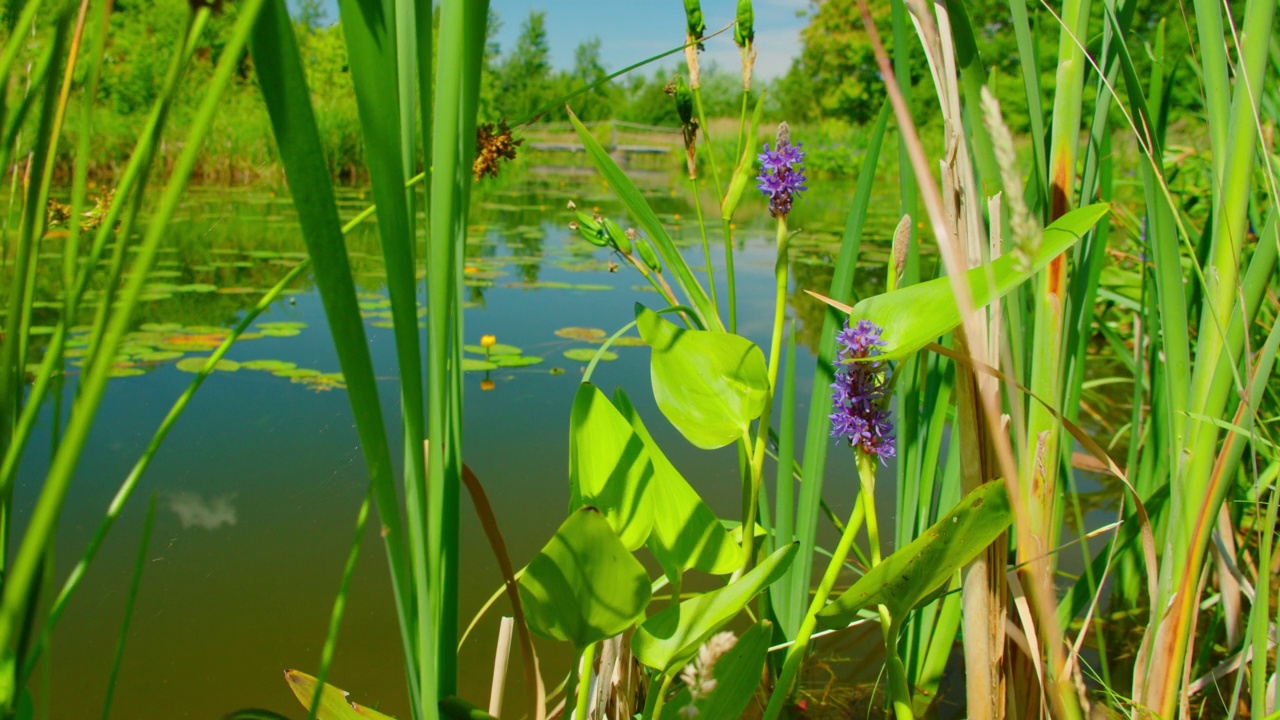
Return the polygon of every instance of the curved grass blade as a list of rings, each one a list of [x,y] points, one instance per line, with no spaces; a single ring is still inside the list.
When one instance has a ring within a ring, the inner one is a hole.
[[[615,193],[654,243],[666,267],[673,272],[688,301],[697,312],[703,326],[723,330],[723,326],[708,296],[695,277],[653,210],[633,183],[575,115],[569,110],[568,115],[589,156]]]
[[[108,679],[102,714],[103,720],[108,720],[126,643],[143,571],[147,563],[147,551],[154,522],[157,497],[153,492],[144,522],[133,574],[127,598],[119,636]]]
[[[884,360],[899,359],[921,348],[960,324],[959,311],[952,292],[950,278],[943,277],[867,298],[850,307],[810,292],[815,297],[849,314],[852,320],[869,320],[881,326],[886,344],[878,358]],[[975,308],[979,308],[1011,291],[1083,237],[1109,210],[1109,204],[1097,203],[1065,214],[1045,230],[1038,254],[1032,259],[1031,268],[1019,270],[1015,255],[1007,254],[988,264],[967,271],[966,276]]]

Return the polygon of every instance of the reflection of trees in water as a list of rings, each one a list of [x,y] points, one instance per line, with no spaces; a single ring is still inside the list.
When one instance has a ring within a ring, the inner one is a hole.
[[[807,294],[805,289],[825,295],[830,291],[836,257],[834,253],[818,252],[800,258],[814,258],[821,261],[811,262],[806,259],[793,258],[791,265],[791,274],[794,287],[789,302],[796,325],[797,342],[817,354],[825,311],[828,306]],[[836,292],[834,298],[850,304],[857,299],[884,292],[885,288],[885,267],[877,264],[867,265],[859,264],[855,271],[852,286],[843,293]]]

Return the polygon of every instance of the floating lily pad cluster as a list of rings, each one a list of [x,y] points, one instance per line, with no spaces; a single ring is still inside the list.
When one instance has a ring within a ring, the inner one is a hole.
[[[610,335],[600,328],[577,327],[571,326],[556,330],[555,334],[560,337],[596,345],[602,345]],[[596,355],[598,349],[590,348],[570,348],[563,352],[564,357],[571,360],[586,363],[591,361]],[[644,340],[637,336],[623,335],[612,342],[610,347],[637,347],[646,345]],[[600,360],[606,362],[616,360],[619,356],[614,350],[610,349],[600,354]]]
[[[394,329],[394,315],[391,308],[391,301],[386,296],[376,293],[358,293],[357,298],[362,318],[370,321],[370,327],[385,329]],[[426,307],[419,307],[417,311],[418,327],[425,329],[426,325],[424,318],[427,312]]]
[[[475,344],[464,345],[463,349],[468,355],[463,356],[462,367],[463,372],[485,372],[503,368],[511,368],[526,367],[541,364],[544,358],[538,356],[524,355],[522,349],[513,345],[493,343],[487,346]]]

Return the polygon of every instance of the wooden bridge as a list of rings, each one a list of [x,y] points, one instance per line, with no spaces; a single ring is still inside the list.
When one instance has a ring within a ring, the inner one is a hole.
[[[584,123],[593,135],[610,154],[623,161],[632,155],[665,155],[675,152],[684,146],[681,128],[654,126],[613,120]],[[567,122],[541,122],[525,129],[523,147],[534,151],[572,153],[584,152],[584,147],[573,126]]]

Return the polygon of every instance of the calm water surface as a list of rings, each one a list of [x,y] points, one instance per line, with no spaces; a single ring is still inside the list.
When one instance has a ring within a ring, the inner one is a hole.
[[[165,443],[70,606],[53,640],[51,669],[34,684],[55,719],[99,716],[149,496],[157,499],[157,515],[112,712],[119,718],[170,717],[214,718],[238,708],[261,707],[299,718],[303,715],[282,678],[286,667],[315,671],[367,477],[345,392],[328,374],[340,371],[318,296],[308,277],[259,320],[273,333],[239,342],[227,357],[236,361],[277,360],[314,372],[296,380],[255,369],[216,373],[205,383]],[[555,334],[565,327],[598,328],[611,333],[633,319],[633,303],[661,304],[626,265],[611,273],[609,254],[568,233],[568,199],[629,224],[596,176],[530,176],[478,190],[469,234],[466,336],[473,344],[485,333],[545,360],[539,365],[466,375],[465,456],[487,488],[516,566],[529,561],[565,517],[567,502],[567,428],[571,400],[585,364],[564,357],[564,351],[596,346]],[[195,191],[172,232],[134,341],[136,376],[113,379],[61,522],[56,556],[59,585],[96,527],[110,499],[169,408],[194,377],[179,367],[182,358],[203,357],[200,335],[210,343],[300,258],[305,249],[285,194],[259,190]],[[361,702],[407,718],[400,644],[376,520],[367,529],[330,679]],[[797,288],[827,289],[852,181],[841,181],[796,209],[791,315],[801,340],[798,417],[805,417],[821,308]],[[648,349],[622,346],[617,361],[599,365],[592,380],[603,388],[624,387],[673,461],[721,517],[736,518],[740,501],[733,453],[696,451],[660,417],[648,385]],[[382,380],[385,416],[397,423],[399,397],[375,225],[371,221],[349,236],[372,354]],[[741,328],[765,345],[771,316],[773,232],[762,202],[743,209],[737,259]],[[502,582],[466,496],[462,508],[462,626]],[[504,597],[461,647],[461,694],[480,704],[487,700],[499,616],[508,611]],[[661,179],[650,186],[651,200],[696,269],[705,264],[684,185]],[[832,667],[845,677],[876,679],[878,633],[854,636],[832,648]],[[877,292],[883,285],[884,239],[897,219],[877,214],[869,224],[857,291]],[[19,507],[30,508],[45,468],[53,419],[47,412],[18,486]],[[832,452],[827,499],[843,515],[853,499],[853,470],[846,453]],[[540,646],[545,679],[553,688],[567,668],[568,655],[550,643]],[[521,704],[519,658],[514,651],[506,702],[509,712]],[[343,212],[351,216],[368,202],[358,189],[342,196]],[[880,513],[889,522],[893,500],[885,492]],[[720,271],[723,253],[715,250],[712,263]]]

